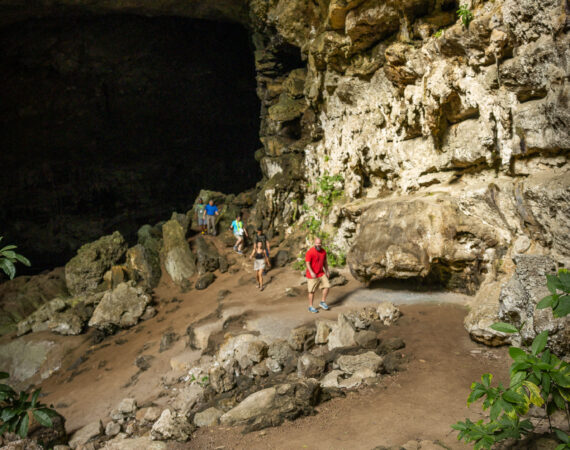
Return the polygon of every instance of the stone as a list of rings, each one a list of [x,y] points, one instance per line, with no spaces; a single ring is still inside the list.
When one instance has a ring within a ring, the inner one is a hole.
[[[229,368],[227,369],[223,367],[218,366],[210,369],[209,374],[209,381],[211,386],[216,392],[221,393],[226,392],[232,389],[236,386],[236,382],[235,378],[234,371]]]
[[[260,377],[264,377],[268,375],[269,371],[268,367],[266,363],[267,360],[263,360],[263,361],[255,365],[251,368],[251,374],[254,376]]]
[[[182,372],[190,370],[199,358],[201,352],[193,350],[188,350],[174,356],[170,360],[170,366],[173,371],[178,372]]]
[[[172,407],[182,416],[186,416],[197,404],[201,402],[204,396],[204,388],[197,383],[193,383],[188,386],[181,388],[178,392],[175,399],[171,403]]]
[[[337,322],[334,326],[328,337],[328,346],[329,350],[342,347],[356,346],[355,336],[356,338],[356,332],[351,322],[347,319],[345,315],[341,313],[338,317]]]
[[[205,410],[194,415],[194,424],[198,427],[204,427],[216,425],[219,423],[219,419],[224,413],[220,410],[214,407],[212,407]]]
[[[191,348],[201,350],[205,350],[208,346],[209,337],[214,333],[220,331],[223,327],[223,320],[220,320],[212,322],[207,322],[193,326],[187,330],[187,334],[189,337],[188,343]]]
[[[200,276],[196,282],[195,287],[198,290],[203,290],[205,289],[211,284],[215,281],[216,277],[213,273],[209,272],[205,274],[201,276]]]
[[[263,418],[273,417],[271,421],[257,422],[263,426],[269,426],[280,423],[285,418],[292,418],[312,413],[320,387],[316,380],[309,379],[298,382],[282,384],[253,393],[247,397],[235,407],[220,417],[220,425],[231,426],[259,421]]]
[[[347,13],[345,21],[345,31],[350,38],[352,42],[353,51],[364,49],[368,47],[373,43],[382,40],[399,29],[399,14],[397,9],[390,3],[379,3],[372,0],[368,0]]]
[[[296,351],[302,351],[310,340],[314,338],[316,331],[314,327],[301,326],[291,330],[288,340],[289,345]]]
[[[60,366],[61,362],[57,356],[57,346],[54,342],[49,340],[31,341],[26,341],[22,339],[19,339],[0,345],[0,367],[10,374],[9,382],[12,386],[23,387],[27,387],[30,379],[38,374],[45,379]]]
[[[329,335],[333,327],[334,323],[333,321],[326,320],[317,320],[316,325],[315,344],[327,344]]]
[[[376,377],[376,373],[372,370],[368,368],[361,368],[356,371],[352,376],[346,378],[339,381],[339,387],[347,389],[351,389],[359,386],[364,380],[368,378],[372,378]]]
[[[159,407],[153,406],[146,407],[139,409],[136,413],[136,420],[139,422],[148,423],[152,423],[156,421],[160,416],[162,411]]]
[[[146,436],[133,438],[122,438],[118,436],[118,437],[112,440],[106,442],[103,448],[105,450],[139,450],[143,449],[148,450],[167,450],[167,444],[163,442],[152,441],[150,436]]]
[[[324,372],[326,363],[324,359],[315,356],[309,353],[305,353],[299,357],[298,361],[297,370],[297,374],[299,377],[310,378],[319,378],[322,374]]]
[[[257,336],[247,333],[246,333],[235,336],[229,336],[220,347],[217,354],[218,361],[223,362],[234,360],[238,362],[243,369],[263,360],[267,354],[267,344]]]
[[[154,288],[157,286],[161,276],[160,260],[157,252],[146,247],[141,244],[138,244],[128,249],[126,255],[126,270],[130,279],[138,283],[141,283],[150,289]]]
[[[194,245],[197,259],[196,263],[199,275],[208,272],[213,272],[219,268],[220,268],[220,256],[215,248],[207,243],[203,236],[199,236],[194,240]]]
[[[526,252],[530,247],[531,243],[530,239],[526,236],[519,236],[516,240],[513,246],[513,248],[514,252],[518,254],[522,254]]]
[[[137,404],[136,399],[132,398],[124,398],[119,404],[116,409],[121,413],[127,415],[134,415],[137,409]]]
[[[378,305],[377,309],[378,317],[384,324],[384,325],[389,326],[396,322],[401,315],[400,311],[395,305],[390,302],[383,302]]]
[[[169,409],[165,409],[162,413],[158,420],[154,423],[150,433],[153,440],[174,440],[182,442],[187,441],[190,437],[195,428],[193,424],[189,423],[184,414],[174,413]]]
[[[278,103],[272,106],[268,110],[269,118],[274,121],[279,122],[287,122],[300,117],[307,108],[307,104],[304,98],[298,99],[297,100],[284,93],[285,94],[280,95]]]
[[[134,363],[136,367],[138,367],[141,371],[145,371],[149,369],[151,366],[152,361],[155,357],[151,355],[141,355],[136,358]]]
[[[360,331],[356,333],[355,337],[355,341],[357,345],[363,348],[368,349],[376,349],[378,342],[378,338],[376,333],[372,331],[368,330],[363,330],[365,331]]]
[[[365,353],[357,355],[342,355],[337,358],[336,362],[342,371],[352,374],[356,373],[359,369],[368,369],[375,373],[379,372],[382,366],[383,358],[377,355],[376,353],[370,351]]]
[[[18,439],[13,441],[5,443],[1,448],[3,450],[43,450],[44,447],[40,446],[39,444],[34,441],[30,439]]]
[[[180,336],[176,333],[171,331],[167,331],[162,335],[159,349],[159,353],[169,350],[180,338]]]
[[[104,433],[104,429],[101,421],[97,421],[89,424],[81,428],[72,434],[69,442],[69,446],[73,449],[85,444],[90,440]]]
[[[182,226],[175,220],[171,220],[162,225],[163,235],[163,247],[162,251],[164,255],[164,266],[167,272],[176,284],[180,284],[184,281],[192,277],[197,271],[194,257],[191,252]]]
[[[96,308],[89,322],[89,326],[98,328],[107,332],[112,332],[117,328],[127,328],[136,325],[143,314],[147,305],[151,300],[151,296],[139,287],[134,287],[127,283],[121,283],[117,288],[112,291],[107,291]]]
[[[105,236],[94,242],[84,245],[78,250],[77,255],[68,262],[65,267],[65,277],[67,288],[72,295],[77,295],[90,292],[96,292],[102,288],[104,274],[114,265],[120,261],[124,256],[127,249],[127,245],[122,235],[117,231],[111,235]]]
[[[115,436],[121,432],[121,425],[116,422],[111,421],[106,425],[105,430],[105,435],[107,436],[111,436],[111,437]]]
[[[340,387],[339,382],[344,374],[344,372],[340,370],[335,369],[325,375],[321,378],[320,383],[321,387],[326,388],[336,388]]]

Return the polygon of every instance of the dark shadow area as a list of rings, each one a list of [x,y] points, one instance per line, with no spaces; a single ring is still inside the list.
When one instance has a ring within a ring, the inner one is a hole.
[[[168,219],[172,211],[186,212],[201,188],[236,193],[252,188],[262,175],[253,155],[258,146],[260,104],[257,98],[253,55],[248,32],[239,25],[174,18],[149,18],[124,16],[72,17],[35,20],[0,28],[0,146],[0,234],[31,260],[34,271],[63,264],[74,255],[79,246],[118,229],[132,243],[140,226]]]

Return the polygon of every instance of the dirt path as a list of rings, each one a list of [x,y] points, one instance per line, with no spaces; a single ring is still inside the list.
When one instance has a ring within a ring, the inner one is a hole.
[[[316,416],[303,418],[273,429],[242,435],[240,429],[215,427],[198,430],[192,441],[184,444],[169,443],[170,449],[305,449],[370,449],[379,445],[400,445],[412,439],[438,440],[453,449],[469,448],[457,442],[449,425],[466,417],[478,420],[481,410],[477,406],[467,409],[466,400],[471,383],[488,370],[504,381],[509,364],[505,349],[489,349],[470,340],[462,325],[467,310],[465,306],[449,303],[401,304],[404,315],[386,334],[404,338],[407,347],[401,352],[409,361],[404,372],[382,378],[377,386],[365,388],[320,405]],[[267,278],[271,280],[263,293],[254,287],[254,275],[249,260],[236,256],[238,272],[219,275],[215,283],[205,290],[183,293],[165,276],[155,292],[158,314],[149,320],[95,344],[91,343],[92,333],[77,338],[78,346],[66,355],[59,371],[43,383],[44,402],[51,403],[67,418],[67,429],[71,432],[98,419],[109,420],[108,415],[123,397],[135,397],[139,405],[154,403],[160,404],[161,378],[170,374],[172,361],[197,359],[199,352],[188,351],[184,335],[189,325],[203,318],[234,314],[242,317],[244,326],[277,336],[286,335],[290,328],[315,319],[306,309],[306,300],[299,273],[287,268],[272,270]],[[340,311],[387,299],[387,293],[363,290],[354,280],[345,285],[333,289],[330,297],[331,311],[319,313],[319,317],[335,319]],[[180,337],[169,350],[159,352],[160,341],[165,332],[172,332]],[[139,356],[149,357],[150,368],[142,372],[134,363]],[[285,288],[296,287],[299,295],[291,298],[285,294]],[[224,290],[230,291],[223,300],[219,300],[219,293]],[[410,299],[410,295],[402,291],[402,299]],[[390,300],[394,301],[399,296],[392,292]]]

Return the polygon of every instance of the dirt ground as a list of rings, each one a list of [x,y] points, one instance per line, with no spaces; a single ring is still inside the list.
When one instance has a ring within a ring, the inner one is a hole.
[[[183,444],[169,443],[169,449],[369,449],[378,446],[401,445],[412,439],[438,440],[451,449],[471,448],[458,442],[450,424],[468,417],[474,420],[482,417],[480,405],[475,405],[468,409],[466,403],[470,384],[486,372],[494,373],[496,379],[507,380],[509,361],[506,348],[488,348],[470,340],[462,324],[467,305],[430,302],[400,305],[403,317],[385,333],[385,337],[396,336],[404,339],[406,347],[400,351],[407,362],[404,371],[382,378],[378,385],[365,387],[318,406],[318,413],[277,427],[243,435],[240,428],[215,427],[199,429],[191,441]],[[188,326],[203,318],[219,316],[221,311],[232,311],[247,318],[247,323],[284,330],[316,319],[306,310],[306,299],[298,272],[285,268],[271,270],[266,278],[269,282],[263,293],[256,289],[252,264],[247,258],[234,255],[236,273],[217,274],[217,281],[205,290],[182,293],[165,275],[155,293],[157,316],[93,345],[93,332],[78,337],[44,336],[56,341],[72,342],[76,346],[63,357],[60,369],[41,385],[46,395],[42,401],[54,405],[66,418],[69,433],[98,419],[108,423],[110,411],[125,397],[136,397],[139,406],[154,404],[165,406],[161,378],[171,372],[171,361],[199,356],[187,348],[185,337]],[[345,286],[333,288],[330,295],[331,311],[320,311],[318,317],[335,319],[339,312],[355,307],[355,301],[347,301],[354,292],[361,292],[362,286],[347,275],[350,281]],[[165,332],[175,332],[180,338],[169,350],[159,352],[161,338]],[[150,369],[141,372],[133,362],[141,355],[150,356]],[[297,287],[298,295],[290,298],[284,293],[288,287]],[[218,299],[221,290],[231,291],[222,301]],[[377,302],[382,301],[382,294],[378,294]]]

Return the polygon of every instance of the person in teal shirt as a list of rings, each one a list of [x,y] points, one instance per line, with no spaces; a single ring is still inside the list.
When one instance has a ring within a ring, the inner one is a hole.
[[[202,198],[199,198],[197,203],[194,207],[195,212],[198,225],[201,231],[201,234],[205,234],[206,230],[206,227],[205,210],[206,205],[203,202]]]
[[[230,228],[237,240],[237,241],[233,248],[238,254],[243,254],[244,236],[248,236],[247,232],[241,219],[241,215],[239,213],[235,220],[231,223]]]

